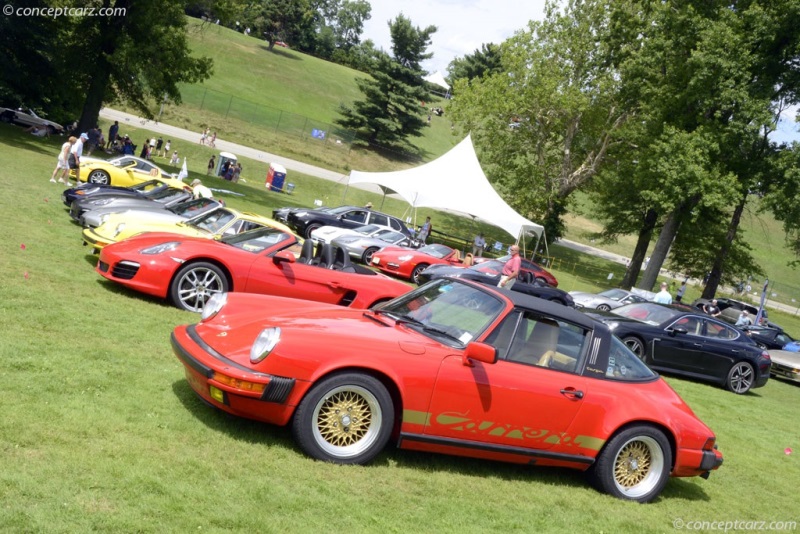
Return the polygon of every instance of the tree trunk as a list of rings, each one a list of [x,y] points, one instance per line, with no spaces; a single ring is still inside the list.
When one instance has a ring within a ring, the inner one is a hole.
[[[635,284],[640,272],[642,263],[644,262],[649,244],[659,216],[655,210],[649,209],[646,214],[641,228],[639,234],[636,246],[624,277],[621,283],[623,289],[631,289]]]
[[[649,291],[653,289],[657,281],[661,268],[665,261],[670,248],[679,229],[685,215],[691,211],[699,201],[699,197],[697,195],[686,200],[677,206],[669,215],[660,233],[644,275],[637,287],[644,289]]]
[[[741,217],[746,204],[748,192],[745,190],[735,210],[729,223],[725,238],[718,252],[715,256],[715,260],[702,294],[702,298],[707,299],[713,299],[721,280],[723,268],[739,226]]]

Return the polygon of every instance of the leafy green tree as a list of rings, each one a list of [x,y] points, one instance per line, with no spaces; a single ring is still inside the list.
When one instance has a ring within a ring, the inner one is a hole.
[[[335,122],[344,127],[357,132],[358,136],[354,144],[366,147],[381,147],[393,150],[409,151],[414,149],[407,138],[420,135],[426,124],[422,117],[420,102],[424,100],[426,93],[423,86],[421,61],[432,56],[426,52],[431,40],[430,36],[437,30],[433,25],[423,29],[412,26],[410,20],[401,14],[389,24],[392,41],[393,58],[384,52],[378,53],[372,66],[372,77],[358,79],[357,83],[364,98],[349,106],[342,105],[339,110],[340,116]]]
[[[312,7],[308,0],[261,0],[247,5],[243,12],[243,16],[255,35],[264,38],[268,43],[268,49],[272,51],[277,41],[287,41],[291,43],[296,39],[302,40],[314,29],[318,14]]]
[[[502,45],[502,72],[481,78],[457,80],[453,92],[456,96],[448,109],[449,115],[464,132],[470,131],[480,155],[483,168],[495,188],[513,208],[525,216],[543,223],[549,242],[563,234],[563,218],[571,193],[589,182],[596,174],[613,140],[613,135],[628,118],[628,108],[619,98],[619,77],[610,62],[602,40],[608,31],[608,3],[604,0],[571,0],[559,11],[557,3],[548,2],[544,21],[529,23],[527,30],[518,33]]]
[[[336,13],[335,21],[333,26],[336,39],[336,46],[341,49],[348,50],[354,46],[359,44],[364,27],[364,23],[371,18],[371,6],[367,0],[344,0]]]
[[[480,49],[476,49],[472,54],[467,54],[463,58],[459,57],[452,60],[448,66],[448,76],[450,84],[453,85],[457,79],[463,79],[470,80],[493,74],[498,74],[502,72],[501,51],[498,45],[490,43],[483,43]]]
[[[69,68],[60,74],[60,78],[74,89],[74,95],[82,95],[82,108],[77,129],[84,131],[96,124],[101,107],[106,103],[123,99],[145,116],[152,117],[151,105],[166,98],[177,103],[181,98],[178,84],[198,82],[208,77],[211,71],[211,59],[191,57],[186,35],[186,19],[183,13],[184,3],[173,0],[160,1],[152,0],[105,0],[102,7],[121,9],[116,16],[94,17],[72,17],[66,24],[73,24],[61,50]]]

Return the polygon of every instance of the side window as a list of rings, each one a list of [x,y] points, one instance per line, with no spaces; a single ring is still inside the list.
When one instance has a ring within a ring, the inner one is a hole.
[[[608,379],[626,381],[648,380],[657,376],[639,358],[632,353],[624,343],[615,336],[613,336],[611,342],[605,376]]]
[[[388,217],[382,214],[372,213],[370,217],[369,223],[382,226],[388,226]]]
[[[785,345],[791,342],[791,340],[786,335],[782,334],[777,334],[775,337],[775,341],[781,345]]]
[[[351,211],[344,214],[342,218],[345,220],[362,223],[366,223],[367,215],[367,211]]]
[[[396,230],[402,232],[403,228],[401,224],[398,220],[391,218],[390,217],[389,221],[391,228]]]
[[[513,336],[505,360],[528,365],[532,365],[570,372],[575,372],[579,358],[582,353],[588,333],[580,327],[535,314],[531,312],[525,312],[518,324]]]
[[[682,317],[676,321],[669,327],[670,329],[681,328],[685,329],[689,335],[702,335],[702,322],[699,318],[690,316],[686,316]]]
[[[738,333],[734,329],[724,324],[712,321],[706,321],[706,337],[718,339],[724,339],[728,340],[738,338]]]

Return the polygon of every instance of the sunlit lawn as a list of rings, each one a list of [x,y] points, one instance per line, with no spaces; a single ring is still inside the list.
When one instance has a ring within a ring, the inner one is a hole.
[[[55,162],[57,140],[46,142],[21,134],[19,129],[0,124],[0,216],[5,236],[0,244],[0,383],[4,387],[0,424],[0,531],[5,532],[487,532],[669,532],[675,520],[797,520],[796,499],[800,445],[796,420],[800,386],[773,381],[743,398],[706,384],[671,378],[667,379],[715,431],[726,463],[708,479],[671,480],[662,497],[648,506],[622,502],[590,489],[579,472],[515,466],[387,449],[368,467],[341,467],[313,461],[299,451],[285,430],[226,416],[201,403],[186,384],[182,368],[170,351],[169,334],[175,325],[196,321],[198,317],[108,283],[93,272],[94,262],[59,199],[60,187],[47,182]],[[228,187],[246,196],[226,198],[231,206],[262,212],[297,198],[265,193],[255,181]],[[302,176],[303,200],[343,194],[342,187]],[[557,272],[564,284],[578,283],[577,273]]]

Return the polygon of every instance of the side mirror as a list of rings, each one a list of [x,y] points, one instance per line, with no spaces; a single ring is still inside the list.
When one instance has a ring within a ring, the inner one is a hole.
[[[462,356],[462,364],[469,367],[473,367],[474,365],[473,360],[489,364],[494,364],[497,360],[497,353],[496,348],[486,343],[476,342],[471,342],[466,347]]]
[[[673,329],[672,328],[671,335],[681,334],[685,334],[684,335],[688,333],[687,329],[682,327],[678,327]]]
[[[294,254],[287,250],[283,250],[276,253],[273,257],[273,262],[277,264],[286,262],[290,264],[297,262]]]

